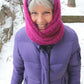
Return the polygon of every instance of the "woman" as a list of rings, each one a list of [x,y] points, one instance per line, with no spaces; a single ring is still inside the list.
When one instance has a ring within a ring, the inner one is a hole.
[[[24,80],[24,84],[80,84],[80,62],[81,64],[80,57],[80,49],[78,41],[78,38],[75,32],[70,28],[64,25],[62,21],[61,20],[60,0],[24,0],[24,12],[25,16],[26,28],[25,27],[19,30],[16,35],[15,40],[14,50],[13,59],[14,68],[12,77],[11,84],[21,84],[22,82],[22,80]]]

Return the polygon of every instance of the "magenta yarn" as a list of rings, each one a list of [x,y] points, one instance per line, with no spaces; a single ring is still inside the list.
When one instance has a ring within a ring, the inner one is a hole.
[[[28,37],[34,42],[41,45],[50,45],[55,44],[61,40],[64,34],[64,25],[61,19],[61,11],[60,0],[54,0],[54,5],[55,3],[54,8],[54,14],[53,19],[44,31],[40,32],[36,26],[31,19],[31,17],[30,17],[27,3],[27,0],[24,0],[24,12],[25,16],[26,30]]]

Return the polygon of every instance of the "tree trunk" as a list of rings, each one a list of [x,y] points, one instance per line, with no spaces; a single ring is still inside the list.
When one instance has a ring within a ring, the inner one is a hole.
[[[70,7],[76,7],[75,0],[68,0],[68,4],[66,4]]]

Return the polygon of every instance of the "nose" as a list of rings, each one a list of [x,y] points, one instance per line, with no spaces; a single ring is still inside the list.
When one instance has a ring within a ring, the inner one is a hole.
[[[38,15],[37,22],[39,24],[43,24],[45,21],[44,17],[42,16],[44,15]]]

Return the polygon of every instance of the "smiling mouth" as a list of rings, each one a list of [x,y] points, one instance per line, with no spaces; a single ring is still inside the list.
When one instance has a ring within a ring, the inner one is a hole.
[[[43,29],[49,24],[41,25],[37,24],[37,27],[41,29]]]
[[[36,24],[36,25],[40,31],[43,31],[47,28],[45,27],[49,24],[43,24],[39,25],[41,24]]]

